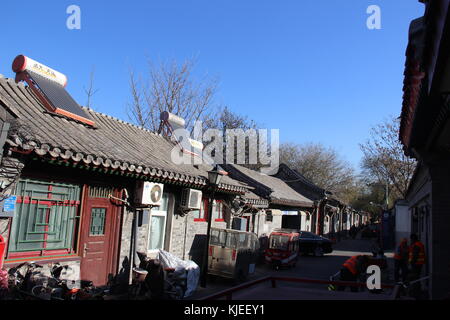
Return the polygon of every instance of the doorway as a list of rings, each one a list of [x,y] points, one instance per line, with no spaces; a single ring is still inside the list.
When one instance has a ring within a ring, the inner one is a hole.
[[[84,191],[84,201],[81,225],[80,239],[78,248],[81,256],[81,279],[92,281],[96,286],[105,285],[107,282],[109,274],[115,274],[117,269],[116,261],[119,248],[120,214],[121,207],[113,203],[108,196],[112,195],[118,197],[119,192],[113,188],[107,187],[89,186],[85,186]]]

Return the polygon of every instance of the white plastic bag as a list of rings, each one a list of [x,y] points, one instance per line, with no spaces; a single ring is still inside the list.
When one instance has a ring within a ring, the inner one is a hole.
[[[187,289],[184,295],[184,298],[191,296],[197,288],[200,275],[200,271],[199,267],[195,262],[188,260],[183,260],[172,254],[168,252],[163,250],[159,250],[158,255],[158,260],[160,260],[164,268],[173,268],[177,272],[183,270],[187,271]]]

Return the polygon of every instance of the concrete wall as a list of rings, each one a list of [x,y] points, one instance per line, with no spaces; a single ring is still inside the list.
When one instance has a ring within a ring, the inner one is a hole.
[[[305,212],[301,212],[301,231],[307,231],[311,232],[312,220],[312,215],[310,215]],[[306,218],[310,217],[310,219],[309,220]]]
[[[411,215],[406,201],[402,202],[397,202],[395,206],[395,248],[399,244],[402,238],[407,238],[408,240],[411,233]]]
[[[282,218],[281,211],[277,210],[271,210],[272,212],[272,221],[266,221],[267,215],[266,211],[262,210],[256,215],[256,220],[257,227],[254,228],[257,230],[253,231],[258,235],[259,239],[260,237],[269,236],[272,231],[277,228],[281,228],[282,226]]]

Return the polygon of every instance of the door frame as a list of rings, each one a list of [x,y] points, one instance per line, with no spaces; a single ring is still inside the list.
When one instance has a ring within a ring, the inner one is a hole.
[[[107,274],[111,274],[116,275],[118,271],[119,265],[120,243],[122,227],[122,217],[123,213],[122,206],[115,203],[110,200],[114,219],[111,222],[110,231],[112,236],[108,247],[107,270]],[[77,253],[80,258],[80,277],[83,266],[83,257],[82,238],[85,232],[89,232],[90,231],[83,228],[87,214],[89,199],[89,187],[92,185],[86,184],[82,184],[81,216],[79,224],[79,235],[77,241]],[[114,187],[114,192],[113,196],[121,198],[123,192]],[[112,187],[111,186],[95,184],[94,186]]]

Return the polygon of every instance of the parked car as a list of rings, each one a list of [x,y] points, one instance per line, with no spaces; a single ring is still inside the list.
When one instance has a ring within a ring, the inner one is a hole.
[[[377,225],[369,225],[365,227],[364,228],[361,233],[361,237],[364,238],[378,238],[379,232],[379,226]]]
[[[308,254],[312,254],[316,256],[322,256],[333,251],[332,246],[332,241],[329,239],[315,234],[310,232],[305,231],[301,231],[299,241],[299,252],[304,255]]]

